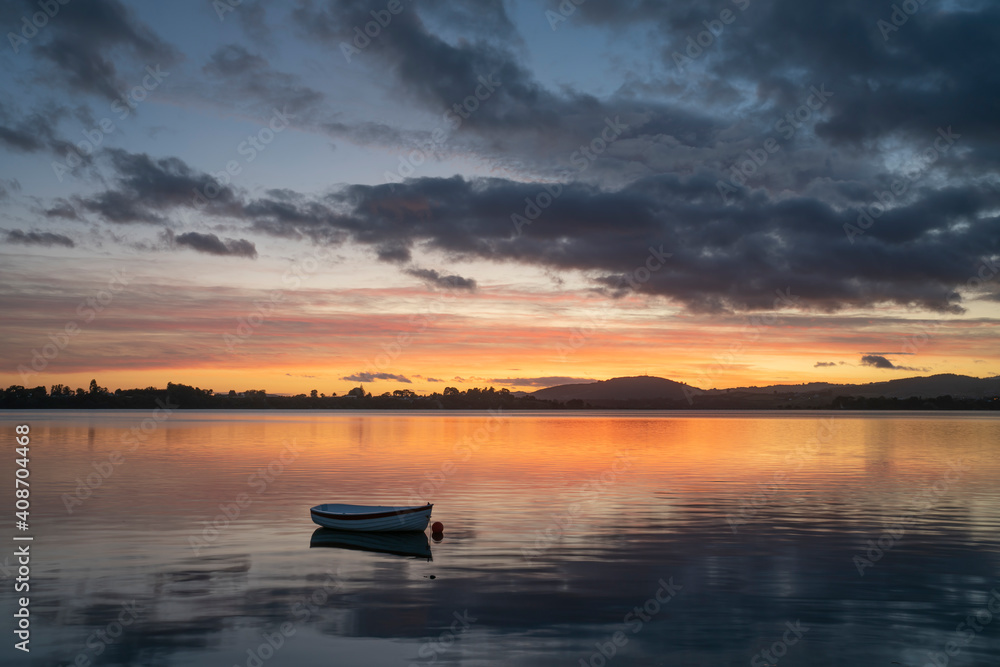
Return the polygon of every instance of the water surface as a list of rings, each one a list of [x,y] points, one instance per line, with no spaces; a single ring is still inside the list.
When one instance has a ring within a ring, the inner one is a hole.
[[[574,413],[172,412],[0,412],[11,450],[15,423],[31,424],[32,664],[161,665],[610,665],[856,665],[1000,665],[1000,592],[1000,416],[978,413]],[[393,504],[435,502],[433,520],[446,524],[441,542],[412,536],[385,543],[335,545],[310,522],[308,507],[324,502]],[[27,664],[6,630],[2,660]],[[0,601],[6,619],[16,607],[7,572]],[[12,450],[1,463],[4,478],[13,478]]]

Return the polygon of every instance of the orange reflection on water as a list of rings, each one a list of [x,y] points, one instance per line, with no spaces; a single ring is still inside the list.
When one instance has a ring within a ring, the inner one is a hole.
[[[127,514],[140,509],[154,512],[164,493],[190,499],[192,515],[163,517],[165,521],[205,519],[243,492],[266,500],[254,512],[293,512],[305,519],[308,506],[324,502],[438,504],[435,517],[456,510],[482,523],[496,507],[529,523],[546,521],[542,507],[567,507],[574,502],[591,502],[590,517],[661,498],[664,509],[699,497],[743,496],[762,485],[779,484],[781,493],[796,493],[842,501],[857,495],[891,496],[895,486],[932,484],[946,473],[948,460],[964,458],[980,461],[966,479],[988,472],[998,434],[996,418],[825,413],[806,414],[604,413],[465,413],[282,412],[246,413],[176,412],[160,422],[139,411],[97,414],[88,428],[57,420],[38,425],[34,441],[51,443],[40,450],[36,464],[50,491],[39,500],[42,510],[65,517],[66,494],[79,496],[80,481],[94,478],[116,450],[125,458],[77,510]]]

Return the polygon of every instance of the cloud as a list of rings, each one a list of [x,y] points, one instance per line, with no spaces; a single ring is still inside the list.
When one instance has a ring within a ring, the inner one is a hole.
[[[42,211],[43,215],[48,218],[59,218],[71,220],[79,220],[80,217],[74,206],[69,201],[60,198],[51,206]]]
[[[930,370],[929,368],[921,368],[895,365],[884,356],[873,354],[870,354],[861,356],[861,365],[866,366],[870,366],[881,369],[902,370],[907,371],[926,372]]]
[[[578,183],[555,184],[558,195],[540,217],[517,229],[511,217],[525,213],[525,202],[545,193],[540,185],[503,179],[421,178],[390,186],[351,186],[330,196],[326,202],[283,203],[279,216],[264,199],[246,209],[258,230],[279,235],[308,235],[312,231],[338,231],[381,252],[390,246],[396,254],[383,260],[402,259],[416,245],[464,258],[525,264],[556,270],[576,270],[589,276],[595,285],[613,289],[626,282],[647,295],[667,297],[697,311],[766,310],[793,305],[822,312],[892,303],[940,312],[961,312],[953,292],[985,249],[1000,248],[987,211],[1000,204],[1000,195],[972,185],[946,192],[929,192],[916,202],[882,218],[886,232],[870,234],[864,252],[851,244],[841,228],[857,215],[808,196],[776,198],[756,197],[737,206],[726,206],[719,198],[713,181],[697,176],[664,175],[643,179],[615,190]],[[633,278],[651,260],[658,266],[644,283]],[[899,219],[910,226],[910,233],[901,236],[889,230]],[[795,304],[777,298],[777,293],[793,295]],[[673,255],[668,259],[651,256],[652,251]]]
[[[228,238],[223,240],[214,234],[204,234],[196,232],[188,232],[174,237],[174,242],[178,245],[188,247],[202,253],[224,256],[235,256],[255,259],[257,255],[256,246],[251,242],[244,239],[234,239]]]
[[[253,73],[267,67],[268,63],[263,57],[251,53],[243,46],[236,44],[230,44],[219,48],[211,55],[209,62],[201,69],[210,75],[224,77]]]
[[[861,359],[861,364],[867,366],[871,366],[884,369],[896,369],[895,365],[883,356],[875,355],[863,355]]]
[[[833,362],[815,362],[817,363],[813,366],[816,368],[825,367],[833,367],[837,365],[837,363]]]
[[[47,150],[58,151],[68,146],[57,138],[57,126],[60,119],[67,114],[67,109],[59,105],[51,105],[25,114],[0,102],[0,146],[10,151],[22,153],[31,153]]]
[[[178,158],[153,158],[144,153],[132,153],[119,149],[108,149],[105,153],[115,174],[116,187],[88,197],[80,197],[76,200],[84,210],[97,214],[104,220],[115,223],[163,223],[171,210],[180,207],[192,208],[203,213],[217,215],[238,213],[237,196],[234,190],[227,186],[218,186],[216,197],[196,202],[195,192],[202,192],[206,184],[215,182],[209,175],[194,170]]]
[[[21,188],[20,182],[16,179],[0,179],[0,200],[8,198],[11,192],[19,192]]]
[[[273,70],[268,60],[238,44],[228,44],[217,49],[201,70],[211,79],[211,94],[222,100],[240,99],[246,102],[255,102],[261,113],[272,114],[274,108],[286,110],[290,117],[310,111],[318,112],[325,97],[322,93],[302,83],[300,77],[291,73]]]
[[[118,98],[121,90],[127,87],[119,75],[119,66],[131,71],[137,62],[146,65],[167,67],[180,60],[181,56],[175,48],[162,40],[151,28],[137,20],[131,10],[117,0],[92,0],[88,2],[60,3],[58,19],[50,21],[34,50],[36,54],[50,65],[48,77],[49,82],[60,82],[71,91],[98,95],[110,100]],[[36,3],[23,0],[23,8],[37,11]]]
[[[267,13],[262,0],[253,1],[249,0],[243,0],[239,6],[239,11],[236,13],[245,32],[252,42],[271,45],[271,27],[268,21]]]
[[[117,186],[77,202],[111,222],[163,223],[179,207],[243,221],[256,231],[286,238],[308,238],[320,243],[338,243],[348,239],[375,250],[382,262],[405,262],[416,245],[462,258],[530,265],[556,271],[577,270],[596,286],[614,291],[627,282],[643,294],[666,297],[694,311],[742,311],[793,307],[826,311],[891,303],[939,312],[961,312],[953,292],[982,254],[1000,246],[987,213],[1000,204],[1000,194],[972,185],[927,192],[911,204],[881,217],[882,236],[872,227],[864,253],[850,243],[841,228],[856,216],[852,211],[839,211],[825,201],[805,196],[776,199],[757,197],[736,206],[724,205],[709,178],[667,175],[645,178],[613,190],[574,182],[549,185],[558,195],[542,215],[517,229],[511,216],[524,214],[525,200],[538,198],[542,186],[496,178],[421,178],[390,186],[348,186],[321,198],[283,191],[248,200],[229,187],[221,187],[218,197],[196,206],[190,193],[211,179],[175,158],[158,158],[112,149],[109,154]],[[410,267],[404,271],[435,283],[453,278],[434,271]],[[658,266],[645,282],[633,280],[650,260]],[[458,286],[471,289],[474,281],[455,275]],[[776,294],[791,294],[795,303],[782,302]],[[897,220],[910,231],[896,234]]]
[[[410,250],[405,244],[389,241],[382,244],[377,247],[377,256],[379,260],[384,262],[399,263],[409,262],[412,258]]]
[[[516,161],[550,171],[553,153],[569,155],[576,147],[589,142],[603,130],[605,118],[620,116],[625,124],[653,135],[668,135],[688,145],[712,145],[723,126],[707,112],[692,113],[685,107],[620,94],[607,101],[563,87],[555,91],[546,88],[524,64],[516,48],[522,44],[503,2],[434,3],[410,6],[391,20],[392,39],[374,39],[364,52],[365,61],[396,78],[402,93],[438,115],[477,92],[484,94],[483,81],[489,81],[489,96],[470,114],[462,113],[463,141],[472,141],[468,129],[481,138],[478,148],[490,152],[517,152]],[[385,8],[379,0],[362,0],[350,2],[301,2],[291,15],[302,35],[342,58],[340,44],[351,41],[354,28],[371,21],[371,12]],[[468,37],[451,44],[431,26],[456,20]],[[350,132],[351,125],[338,121],[327,127],[336,133]],[[372,133],[370,123],[357,122],[355,133],[360,136]]]
[[[412,383],[411,380],[402,375],[393,374],[381,372],[377,373],[359,372],[359,373],[339,378],[342,380],[356,382],[366,382],[371,383],[380,380],[391,380],[406,383]]]
[[[158,158],[111,149],[107,152],[115,187],[75,201],[78,206],[112,223],[165,223],[174,211],[183,208],[205,215],[224,216],[270,235],[325,244],[350,242],[373,249],[382,262],[408,262],[415,247],[462,259],[528,265],[558,272],[577,271],[595,287],[618,296],[623,285],[650,297],[664,297],[694,312],[732,312],[796,308],[825,312],[893,304],[936,312],[963,313],[956,290],[984,255],[1000,254],[1000,244],[990,212],[1000,206],[1000,192],[972,183],[935,190],[925,189],[911,202],[884,214],[865,236],[865,249],[852,245],[841,228],[857,215],[814,196],[752,197],[732,207],[719,198],[714,181],[705,174],[649,176],[614,189],[579,182],[549,183],[549,193],[538,184],[498,178],[419,178],[392,185],[342,187],[325,196],[273,190],[251,200],[229,187],[220,186],[218,197],[195,203],[191,193],[212,179],[176,158]],[[436,284],[452,279],[471,291],[473,280],[412,267],[402,270]],[[518,227],[511,220],[526,213],[525,203],[542,195],[552,196],[550,206]],[[656,267],[646,279],[636,280],[650,265]]]
[[[596,382],[596,380],[589,378],[581,378],[558,376],[548,376],[544,377],[522,378],[495,378],[488,381],[488,383],[509,386],[522,386],[546,388],[559,385],[570,384],[587,384]]]
[[[444,276],[435,270],[416,268],[410,268],[403,271],[406,274],[417,277],[434,286],[448,289],[474,291],[476,290],[477,284],[475,280],[455,275]]]
[[[27,245],[58,246],[75,247],[74,241],[65,235],[47,232],[43,232],[31,231],[27,232],[17,229],[8,231],[5,238],[5,242]]]
[[[736,19],[698,61],[679,67],[673,53],[685,53],[686,40],[704,29],[701,21],[715,18],[707,9],[685,2],[665,3],[632,0],[620,3],[587,3],[578,7],[571,20],[574,25],[649,29],[652,38],[664,45],[660,54],[666,75],[682,83],[695,75],[701,88],[718,96],[734,94],[731,82],[742,79],[754,82],[755,103],[785,108],[802,104],[795,97],[803,82],[847,82],[853,77],[865,77],[862,85],[840,85],[828,107],[829,115],[816,126],[817,135],[832,144],[855,146],[889,136],[922,137],[928,128],[951,124],[994,142],[998,139],[993,108],[983,83],[1000,83],[1000,55],[982,50],[1000,39],[1000,7],[989,2],[945,3],[911,17],[905,28],[883,35],[878,20],[890,20],[890,6],[861,0],[845,0],[833,4],[822,0],[756,0],[742,11],[734,11]],[[936,83],[928,87],[915,73],[935,71]],[[849,49],[845,50],[845,35],[851,35]],[[559,0],[547,0],[552,7]]]
[[[480,151],[497,150],[531,173],[593,138],[605,116],[620,117],[629,131],[598,160],[554,183],[561,194],[519,237],[511,236],[511,214],[525,214],[525,201],[542,191],[537,184],[493,179],[413,179],[388,191],[366,185],[348,190],[359,202],[352,215],[324,222],[350,231],[356,241],[377,247],[381,259],[404,262],[417,244],[474,257],[583,272],[610,291],[643,262],[646,247],[663,245],[675,258],[634,290],[668,298],[700,312],[774,309],[775,291],[790,288],[803,309],[827,311],[892,304],[943,313],[964,311],[951,293],[981,256],[1000,252],[994,229],[1000,196],[975,175],[977,162],[994,174],[1000,139],[985,82],[1000,83],[1000,54],[986,46],[1000,39],[1000,8],[985,2],[916,16],[888,49],[876,26],[885,9],[857,0],[840,3],[756,1],[689,71],[679,71],[672,55],[713,16],[690,3],[656,3],[637,0],[604,7],[592,2],[578,8],[571,22],[611,30],[642,28],[663,46],[663,85],[629,81],[621,93],[598,100],[570,89],[546,89],[499,35],[510,20],[500,3],[488,3],[491,12],[470,38],[451,42],[431,28],[443,14],[439,5],[412,7],[393,19],[393,39],[373,40],[364,55],[393,71],[405,91],[433,112],[467,96],[481,74],[494,72],[503,83],[464,124],[484,140]],[[935,157],[936,183],[906,188],[860,239],[849,239],[843,229],[915,164],[908,156],[929,149],[946,127],[954,127],[961,145]],[[348,3],[301,3],[292,16],[305,36],[333,50],[378,3],[359,1]],[[780,138],[781,150],[735,196],[736,206],[723,203],[717,184],[768,137]],[[774,122],[803,107],[811,119],[783,137]],[[377,133],[355,124],[354,137],[387,143],[398,139],[393,127]],[[802,106],[825,81],[832,94],[815,113]],[[700,102],[679,109],[644,97],[653,91],[662,99],[689,97]],[[939,72],[937,83],[927,86],[921,72]],[[845,56],[844,33],[858,38]],[[736,80],[754,83],[750,93],[734,84]]]
[[[875,25],[886,9],[865,2],[755,1],[686,73],[671,58],[713,16],[695,4],[632,0],[603,7],[597,2],[581,5],[561,30],[600,28],[609,35],[640,28],[664,48],[658,55],[663,69],[606,80],[620,86],[600,98],[565,86],[546,85],[519,53],[520,38],[503,1],[408,4],[393,20],[390,33],[373,40],[354,64],[388,73],[394,98],[439,116],[479,86],[479,77],[494,74],[502,83],[465,123],[455,141],[508,178],[421,177],[388,186],[336,185],[320,194],[266,192],[258,198],[225,186],[218,196],[195,207],[190,194],[211,178],[176,158],[107,150],[113,173],[100,192],[72,199],[77,209],[113,223],[168,224],[176,212],[226,217],[259,233],[323,244],[350,242],[434,285],[449,277],[429,269],[405,268],[417,250],[465,260],[534,267],[557,274],[576,272],[589,286],[617,297],[628,290],[699,312],[737,312],[795,308],[818,312],[899,306],[938,313],[962,313],[962,301],[954,295],[982,259],[1000,256],[996,155],[1000,155],[991,85],[1000,83],[1000,8],[988,2],[918,14],[886,44]],[[234,42],[211,49],[199,73],[239,108],[283,100],[317,117],[324,97],[292,73],[276,72],[266,57]],[[341,59],[340,43],[385,6],[376,0],[302,1],[291,10],[291,21],[308,42]],[[834,95],[738,190],[733,206],[722,200],[717,184],[775,133],[775,120],[796,109],[825,81]],[[912,181],[858,238],[849,239],[843,230],[908,170],[909,157],[933,146],[940,128],[954,126],[957,146],[938,156],[921,181]],[[349,136],[360,143],[405,144],[425,130],[386,118],[352,120],[337,111],[308,129]],[[165,46],[116,1],[95,2],[109,38],[97,51],[156,52]],[[0,143],[15,151],[40,150],[53,141],[34,138],[22,114],[0,115]],[[571,171],[572,155],[618,118],[628,129],[598,157]],[[641,281],[651,250],[672,255]],[[549,203],[535,215],[527,207],[543,195]],[[90,18],[80,24],[83,34],[99,32]],[[533,176],[545,171],[548,193]],[[255,26],[268,14],[256,5]],[[845,53],[844,34],[856,39]]]

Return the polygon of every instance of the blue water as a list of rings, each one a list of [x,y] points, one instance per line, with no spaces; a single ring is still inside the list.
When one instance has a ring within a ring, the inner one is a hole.
[[[1000,418],[986,414],[924,413],[677,414],[673,413],[392,413],[176,412],[169,415],[123,411],[0,413],[0,427],[8,444],[0,471],[8,490],[15,484],[14,425],[30,425],[30,527],[20,532],[8,521],[0,610],[5,620],[3,664],[62,665],[594,665],[831,665],[998,665],[1000,654]],[[446,524],[443,539],[421,536],[377,538],[374,543],[315,533],[307,508],[323,502],[413,503],[434,502],[433,520]],[[30,536],[30,655],[15,650],[13,552],[15,535]]]

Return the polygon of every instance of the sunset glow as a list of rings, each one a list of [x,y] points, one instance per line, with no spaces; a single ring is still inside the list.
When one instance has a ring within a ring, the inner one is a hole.
[[[529,391],[554,384],[650,374],[705,388],[813,382],[862,383],[945,372],[988,378],[1000,374],[1000,245],[993,107],[974,98],[985,86],[964,63],[935,60],[915,29],[882,39],[876,8],[843,9],[872,42],[861,86],[846,61],[832,64],[821,47],[834,37],[770,4],[734,8],[740,19],[703,54],[680,67],[674,55],[693,28],[685,17],[657,19],[636,5],[611,18],[590,2],[557,21],[532,3],[442,6],[408,3],[369,46],[344,48],[369,13],[337,2],[213,9],[212,3],[141,4],[104,1],[101,16],[70,2],[37,35],[2,53],[4,86],[19,93],[0,103],[0,150],[3,156],[0,288],[0,383],[85,387],[92,378],[113,389],[181,382],[215,390],[342,394],[362,383],[375,394],[402,388],[427,393],[481,386]],[[749,65],[742,55],[767,42],[797,64],[794,71],[763,56]],[[939,71],[942,84],[929,93],[919,79],[924,71]],[[942,9],[944,21],[964,21],[962,12]],[[641,44],[654,34],[661,60]],[[4,24],[18,25],[21,9],[11,8]],[[912,185],[892,196],[894,178]]]

